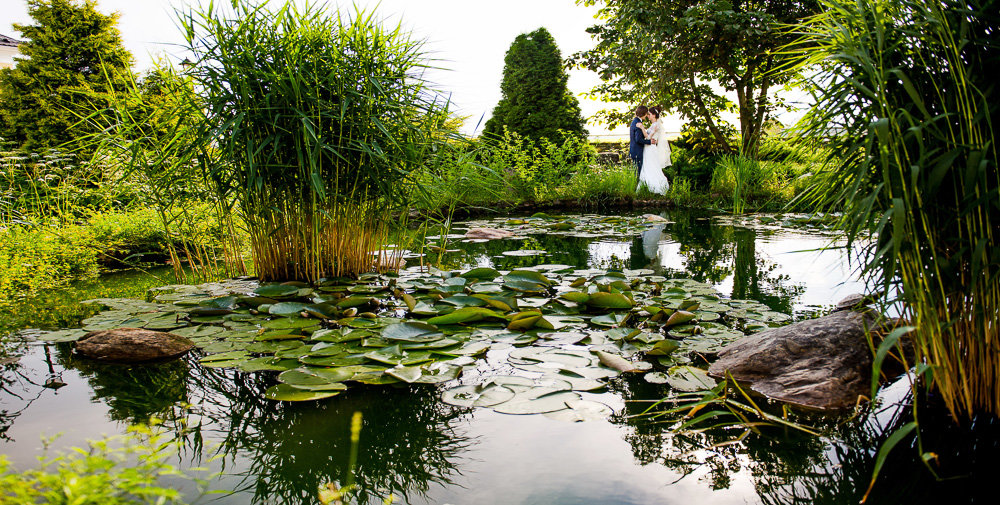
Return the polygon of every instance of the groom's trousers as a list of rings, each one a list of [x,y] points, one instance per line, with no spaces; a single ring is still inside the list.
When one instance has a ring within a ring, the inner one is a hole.
[[[640,177],[643,163],[643,157],[641,154],[637,156],[633,155],[630,155],[630,158],[633,162],[636,168],[636,175],[637,179]]]

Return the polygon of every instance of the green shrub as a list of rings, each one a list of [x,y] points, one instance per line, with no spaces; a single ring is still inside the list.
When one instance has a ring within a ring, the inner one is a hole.
[[[692,206],[696,203],[705,200],[702,198],[698,198],[693,190],[693,186],[690,180],[682,177],[678,177],[671,181],[671,184],[667,194],[668,198],[677,206]]]
[[[584,140],[576,136],[567,134],[559,145],[543,137],[536,143],[506,128],[502,137],[483,141],[480,157],[481,164],[504,178],[518,201],[531,201],[540,202],[552,198],[556,193],[557,188],[566,182],[573,173],[586,169],[596,161],[596,151]]]
[[[56,224],[45,226],[11,225],[0,229],[0,304],[47,289],[64,285],[70,281],[97,275],[103,267],[118,267],[154,260],[158,261],[168,257],[167,245],[183,243],[194,244],[208,250],[214,250],[221,239],[223,231],[209,204],[200,204],[184,210],[192,216],[185,221],[194,225],[182,227],[179,220],[166,233],[155,210],[145,209],[123,212],[93,213],[88,221],[78,224]]]
[[[575,200],[581,203],[599,204],[609,200],[614,200],[634,197],[636,193],[637,180],[634,168],[630,162],[609,166],[600,166],[580,171],[572,176],[560,192],[562,197]]]
[[[677,146],[672,143],[671,148],[672,165],[668,169],[668,179],[681,178],[687,179],[695,188],[707,189],[712,179],[713,173],[718,162],[718,156],[714,155],[697,156],[694,151]]]
[[[0,455],[0,503],[23,504],[105,505],[174,504],[182,503],[180,491],[158,484],[161,477],[168,476],[194,480],[203,489],[207,481],[186,474],[167,461],[177,453],[179,441],[173,440],[160,429],[140,425],[131,427],[127,434],[89,442],[86,448],[71,448],[53,457],[46,455],[39,457],[39,468],[17,470],[13,467],[5,455]]]
[[[98,256],[95,251],[93,237],[85,227],[72,226],[32,228],[24,226],[13,226],[0,230],[0,306],[7,299],[11,299],[61,285],[69,280],[96,275],[99,270]]]

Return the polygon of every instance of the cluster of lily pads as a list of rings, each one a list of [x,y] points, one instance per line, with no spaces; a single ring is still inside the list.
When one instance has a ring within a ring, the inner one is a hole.
[[[820,233],[837,233],[837,225],[840,215],[832,213],[815,213],[811,214],[797,213],[787,213],[783,214],[755,214],[733,215],[720,215],[713,218],[716,223],[760,230],[787,230],[792,229],[807,230]]]
[[[609,415],[612,409],[589,396],[604,387],[606,380],[622,373],[639,372],[650,382],[665,383],[681,391],[701,390],[715,384],[697,365],[699,356],[709,356],[745,334],[788,321],[789,317],[755,301],[724,299],[709,285],[688,279],[668,279],[648,270],[608,271],[547,264],[513,271],[499,271],[489,267],[453,272],[413,266],[396,274],[368,274],[356,279],[327,279],[311,284],[296,282],[260,285],[248,279],[194,286],[169,286],[151,291],[149,300],[113,299],[93,300],[108,309],[84,321],[83,329],[49,332],[39,338],[51,341],[73,341],[88,331],[135,327],[166,331],[189,338],[203,352],[202,366],[232,368],[247,372],[276,371],[278,383],[265,390],[268,399],[287,401],[312,400],[335,396],[354,384],[447,384],[442,401],[464,407],[486,407],[508,414],[542,413],[559,419],[580,420]]]

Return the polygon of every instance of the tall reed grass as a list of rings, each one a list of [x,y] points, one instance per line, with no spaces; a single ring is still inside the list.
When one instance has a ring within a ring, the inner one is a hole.
[[[823,207],[844,206],[842,224],[851,242],[862,246],[862,270],[875,289],[901,293],[893,302],[916,329],[911,333],[919,367],[956,421],[970,418],[980,412],[1000,416],[1000,178],[995,130],[1000,99],[994,73],[1000,61],[995,29],[1000,23],[1000,2],[993,0],[821,0],[825,11],[799,28],[804,39],[796,49],[814,70],[817,104],[806,117],[806,133],[832,141],[837,163],[805,197],[805,204]]]
[[[203,149],[215,149],[215,162],[205,165],[205,174],[215,184],[220,201],[226,202],[245,221],[257,275],[266,280],[303,279],[356,275],[384,264],[381,252],[391,225],[406,216],[407,176],[431,154],[441,137],[437,134],[446,104],[427,87],[422,75],[428,64],[421,45],[398,26],[385,26],[371,11],[331,12],[311,4],[301,7],[291,1],[276,9],[236,1],[227,11],[215,4],[181,13],[181,24],[196,61],[190,73],[202,95],[208,119],[202,130]]]

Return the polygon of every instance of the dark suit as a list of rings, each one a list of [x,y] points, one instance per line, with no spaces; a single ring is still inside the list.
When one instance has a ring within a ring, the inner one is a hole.
[[[636,173],[637,178],[641,172],[643,161],[643,151],[645,145],[650,145],[651,141],[645,138],[640,126],[641,118],[635,117],[630,124],[630,132],[629,155],[636,166]]]

